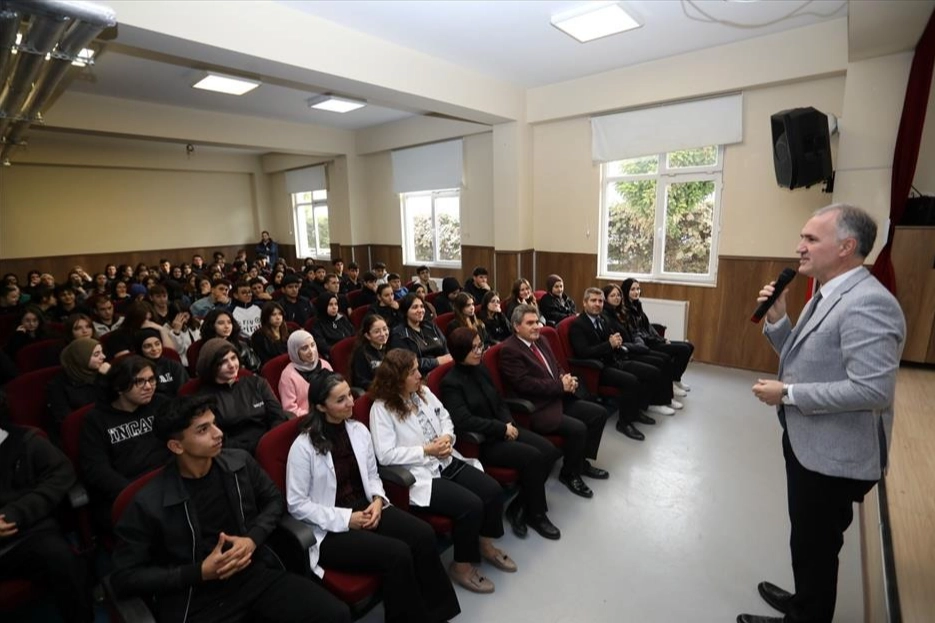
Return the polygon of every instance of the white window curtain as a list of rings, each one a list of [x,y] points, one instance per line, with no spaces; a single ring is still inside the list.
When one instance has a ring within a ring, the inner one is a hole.
[[[743,124],[742,93],[728,96],[674,104],[591,118],[592,134],[592,159],[597,163],[613,161],[710,145],[723,145],[742,142]]]
[[[403,193],[454,188],[461,188],[463,173],[463,149],[461,140],[454,140],[406,149],[391,151],[393,174],[394,193]]]
[[[326,174],[324,165],[320,165],[285,172],[285,176],[286,190],[288,194],[311,192],[321,190],[327,190]]]

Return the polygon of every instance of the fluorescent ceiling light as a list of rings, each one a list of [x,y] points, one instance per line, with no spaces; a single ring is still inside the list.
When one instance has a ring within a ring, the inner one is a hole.
[[[551,17],[551,24],[582,43],[637,28],[641,26],[633,17],[628,14],[618,2],[606,2],[602,3],[590,3],[578,9]]]
[[[88,48],[83,48],[77,55],[75,59],[71,64],[78,67],[85,67],[93,62],[93,59],[95,55],[95,50]]]
[[[194,88],[234,95],[242,95],[251,91],[261,85],[260,81],[219,74],[214,72],[208,71],[207,76],[202,79],[193,85]]]
[[[350,98],[326,94],[312,98],[308,101],[309,107],[322,110],[339,113],[346,113],[366,106],[366,101]]]

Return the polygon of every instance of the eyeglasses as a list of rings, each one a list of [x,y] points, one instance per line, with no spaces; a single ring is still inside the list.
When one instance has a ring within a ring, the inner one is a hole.
[[[157,379],[154,375],[150,377],[142,378],[137,377],[133,379],[133,385],[137,388],[142,388],[147,385],[150,385],[154,387],[157,385]]]

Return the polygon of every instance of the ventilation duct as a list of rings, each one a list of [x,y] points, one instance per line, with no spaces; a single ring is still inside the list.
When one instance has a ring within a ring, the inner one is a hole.
[[[82,49],[88,46],[103,30],[116,24],[115,12],[107,7],[88,2],[60,0],[12,1],[0,0],[0,163],[9,164],[9,154],[17,146],[23,144],[23,138],[30,125],[40,119],[42,111],[67,71]],[[16,45],[16,36],[22,32],[20,45]]]

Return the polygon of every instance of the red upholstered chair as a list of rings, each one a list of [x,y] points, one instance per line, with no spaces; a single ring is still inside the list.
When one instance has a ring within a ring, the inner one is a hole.
[[[426,294],[426,301],[434,305],[434,302],[437,297],[443,294],[441,291],[436,291],[434,292],[430,292]]]
[[[181,359],[179,353],[174,349],[167,347],[163,348],[162,356],[175,361],[181,363]]]
[[[294,331],[301,330],[302,328],[299,324],[293,321],[287,321],[286,324],[289,329],[290,333]]]
[[[456,430],[457,436],[455,447],[464,457],[479,459],[480,444],[484,443],[484,435],[477,433],[460,431]],[[484,464],[484,471],[504,487],[511,487],[516,485],[519,477],[519,472],[511,468],[498,467]],[[433,369],[426,378],[426,384],[429,390],[441,400],[441,384],[445,377],[456,364],[452,361]]]
[[[14,424],[30,426],[48,431],[50,423],[48,417],[46,387],[51,380],[62,371],[62,366],[53,366],[32,371],[17,377],[8,382],[4,388],[7,396],[11,419]]]
[[[41,368],[58,365],[59,361],[59,356],[65,345],[65,341],[59,338],[42,340],[23,347],[16,353],[15,360],[15,364],[18,370],[21,374],[37,370]]]
[[[316,322],[316,318],[314,317],[310,317],[306,322],[303,327],[304,330],[310,333],[311,333],[314,327]]]
[[[353,310],[365,304],[363,302],[364,290],[359,288],[358,290],[354,290],[347,293],[347,300],[349,305]]]
[[[451,321],[454,319],[455,315],[453,312],[448,312],[440,315],[435,318],[435,324],[443,335],[447,335],[447,328]]]
[[[0,314],[0,348],[5,347],[9,339],[13,334],[19,324],[20,314],[12,314]]]
[[[84,406],[70,413],[62,423],[61,436],[61,446],[64,453],[70,461],[76,472],[80,474],[80,441],[81,429],[88,413],[96,406],[92,403]],[[77,511],[76,521],[78,532],[84,545],[94,543],[94,537],[90,515],[87,509],[82,508]],[[106,548],[113,549],[113,540],[107,534],[104,544]]]
[[[356,340],[356,336],[350,336],[340,340],[331,347],[330,356],[330,362],[334,371],[340,374],[346,378],[348,378],[351,366],[351,357]]]
[[[201,348],[204,343],[205,339],[199,339],[192,343],[189,347],[186,354],[188,363],[188,369],[189,375],[193,378],[197,376],[197,372],[196,372],[198,356],[200,352]]]
[[[0,581],[0,615],[10,615],[30,604],[37,601],[44,596],[44,589],[32,581],[25,579],[6,579]],[[7,620],[5,616],[0,616],[3,620]]]
[[[291,362],[288,354],[283,354],[275,357],[267,361],[262,367],[260,371],[260,375],[267,380],[277,399],[281,401],[281,397],[279,393],[279,381],[285,367]]]
[[[600,384],[600,374],[604,364],[597,360],[580,358],[576,358],[571,348],[569,336],[571,325],[576,319],[575,315],[564,319],[558,324],[554,331],[557,337],[558,350],[554,345],[556,341],[554,338],[550,339],[550,345],[564,368],[579,378],[592,396],[612,398],[619,396],[620,392],[616,387]]]
[[[538,302],[547,294],[547,290],[535,290],[534,293],[537,302]]]
[[[332,593],[351,607],[356,617],[360,616],[379,601],[379,592],[382,587],[381,577],[375,574],[343,572],[323,567],[324,573],[322,584]],[[296,418],[274,428],[262,436],[258,444],[256,452],[256,460],[284,495],[286,486],[286,469],[288,456],[291,446],[300,433],[300,427],[304,419]]]
[[[351,322],[355,328],[355,329],[359,329],[361,325],[363,320],[370,311],[370,306],[363,305],[365,306],[355,307],[353,310],[350,317]]]
[[[196,377],[188,380],[179,390],[179,396],[195,395],[202,385],[202,379]],[[240,368],[238,372],[238,378],[245,378],[243,377],[253,376],[252,372],[245,368]]]

